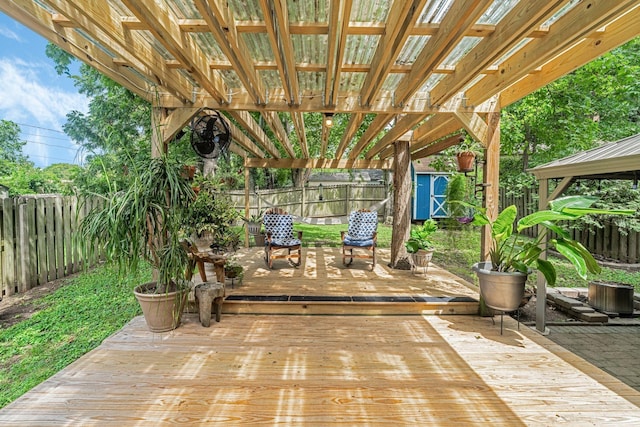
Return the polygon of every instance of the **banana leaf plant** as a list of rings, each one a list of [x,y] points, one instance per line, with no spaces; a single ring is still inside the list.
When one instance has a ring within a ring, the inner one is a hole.
[[[634,210],[614,210],[591,208],[598,198],[585,196],[568,196],[549,202],[549,209],[535,212],[522,218],[516,222],[517,208],[513,205],[507,207],[499,213],[495,220],[491,220],[486,213],[486,209],[477,209],[472,224],[480,226],[489,226],[492,242],[489,254],[493,271],[508,272],[518,271],[526,274],[532,269],[536,269],[542,273],[550,286],[556,284],[557,273],[553,264],[542,257],[545,239],[551,231],[556,236],[548,240],[548,245],[556,250],[571,262],[580,277],[586,280],[588,273],[598,274],[602,270],[592,255],[580,242],[572,239],[569,232],[561,222],[572,221],[589,214],[608,215],[632,215]],[[524,229],[542,225],[542,230],[535,239],[528,238],[521,234]]]

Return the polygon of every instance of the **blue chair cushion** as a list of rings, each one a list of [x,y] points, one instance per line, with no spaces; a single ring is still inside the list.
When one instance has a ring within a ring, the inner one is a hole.
[[[346,235],[344,241],[343,239],[343,244],[346,246],[352,246],[365,247],[374,246],[375,244],[374,240],[373,239],[369,239],[361,240],[353,239],[348,235]]]
[[[299,239],[291,238],[285,238],[283,239],[272,239],[272,246],[285,246],[287,247],[299,245],[302,243]]]

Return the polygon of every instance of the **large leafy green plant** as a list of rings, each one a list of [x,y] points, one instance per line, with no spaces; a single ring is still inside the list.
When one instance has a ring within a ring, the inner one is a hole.
[[[436,221],[431,218],[423,223],[423,225],[412,229],[410,233],[410,238],[404,243],[408,253],[415,253],[419,250],[431,250],[433,245],[431,239],[432,235],[437,231],[438,227]]]
[[[105,196],[102,207],[91,211],[80,223],[79,235],[86,251],[91,251],[98,247],[105,255],[107,260],[117,265],[121,274],[126,275],[137,272],[142,259],[149,262],[155,270],[158,278],[156,292],[162,293],[174,288],[178,278],[182,276],[188,261],[186,251],[180,240],[180,232],[186,211],[193,200],[194,194],[189,182],[181,176],[181,165],[164,157],[134,161],[130,165],[128,173],[130,179],[126,188],[122,190],[112,189],[111,193]]]
[[[516,223],[517,209],[514,205],[509,206],[499,213],[495,220],[491,220],[483,209],[478,209],[474,217],[473,225],[489,226],[492,242],[492,246],[489,253],[493,270],[502,272],[517,271],[526,273],[532,268],[539,270],[550,285],[555,285],[557,274],[554,265],[541,257],[544,250],[544,242],[550,231],[556,236],[548,240],[548,244],[569,260],[582,278],[587,279],[587,272],[599,273],[601,269],[589,251],[579,242],[572,239],[569,233],[560,223],[564,221],[574,221],[586,215],[592,214],[609,215],[630,215],[634,212],[630,210],[615,210],[591,208],[598,198],[581,196],[568,196],[549,202],[549,209],[535,212],[522,218]],[[535,239],[530,239],[520,234],[523,230],[535,226],[542,226],[542,230]]]

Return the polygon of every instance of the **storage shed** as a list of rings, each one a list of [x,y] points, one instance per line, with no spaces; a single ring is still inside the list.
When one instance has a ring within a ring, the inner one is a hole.
[[[449,217],[445,205],[445,193],[450,174],[442,172],[437,172],[430,164],[429,158],[424,158],[412,162],[412,183],[413,187],[412,196],[412,220],[423,221],[432,218],[436,219]]]

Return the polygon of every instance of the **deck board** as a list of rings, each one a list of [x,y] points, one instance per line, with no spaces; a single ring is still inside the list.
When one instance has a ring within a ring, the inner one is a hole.
[[[201,327],[194,314],[187,314],[180,329],[164,334],[150,334],[141,316],[132,320],[125,328],[104,341],[102,345],[0,411],[0,425],[160,425],[164,424],[273,425],[493,425],[637,425],[640,421],[640,408],[617,393],[625,392],[632,401],[639,393],[575,357],[570,364],[544,347],[548,340],[523,327],[519,332],[508,318],[503,336],[490,319],[473,316],[341,316],[227,315],[209,328]],[[587,375],[591,369],[599,378]]]
[[[500,336],[500,324],[479,316],[409,314],[399,315],[355,315],[355,303],[346,303],[332,314],[288,315],[223,314],[222,321],[203,328],[194,313],[185,314],[182,327],[165,334],[150,334],[142,317],[137,317],[101,345],[3,409],[0,413],[1,426],[76,425],[153,426],[173,424],[196,425],[302,425],[309,426],[456,425],[509,426],[532,425],[640,425],[640,393],[542,336],[506,317],[504,334]],[[427,274],[390,270],[384,264],[384,253],[378,267],[371,271],[365,262],[347,268],[335,264],[337,249],[309,248],[303,265],[297,269],[277,262],[275,270],[267,270],[257,249],[242,251],[239,257],[247,269],[243,283],[228,289],[228,295],[254,295],[465,296],[478,297],[473,287],[433,265]]]

